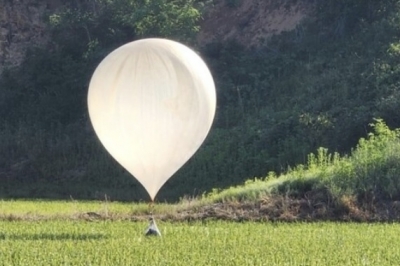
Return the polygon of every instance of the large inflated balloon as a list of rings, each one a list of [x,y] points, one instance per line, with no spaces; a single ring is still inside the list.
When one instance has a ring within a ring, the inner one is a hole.
[[[143,185],[153,200],[161,187],[198,149],[208,134],[214,117],[216,105],[216,94],[212,75],[204,62],[194,51],[179,43],[164,39],[144,39],[126,44],[111,52],[99,65],[95,71],[90,82],[88,96],[89,115],[96,134],[109,153]]]

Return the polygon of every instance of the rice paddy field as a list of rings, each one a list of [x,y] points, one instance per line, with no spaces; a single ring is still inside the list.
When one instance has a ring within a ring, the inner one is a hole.
[[[395,223],[337,223],[329,222],[307,223],[266,223],[215,221],[173,222],[157,221],[163,237],[145,237],[144,232],[148,224],[146,221],[132,221],[124,219],[100,220],[92,220],[77,219],[73,212],[83,209],[104,211],[104,205],[96,203],[74,203],[79,206],[69,207],[68,203],[12,202],[2,201],[0,205],[0,265],[398,265],[400,261],[400,225]],[[132,212],[132,205],[117,204],[107,207],[115,212]],[[60,215],[61,211],[72,216]],[[30,207],[35,210],[27,212]]]

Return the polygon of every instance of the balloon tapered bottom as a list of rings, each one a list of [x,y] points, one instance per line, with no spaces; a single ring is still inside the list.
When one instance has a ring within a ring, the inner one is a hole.
[[[161,237],[161,232],[159,230],[153,217],[150,218],[150,223],[146,231],[145,235],[148,236],[157,236]]]

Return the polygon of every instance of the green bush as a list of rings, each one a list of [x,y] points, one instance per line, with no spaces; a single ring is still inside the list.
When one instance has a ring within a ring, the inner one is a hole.
[[[339,201],[344,196],[354,196],[361,200],[400,200],[400,129],[390,130],[383,120],[377,119],[372,125],[373,132],[368,134],[367,138],[361,138],[358,145],[349,156],[341,156],[337,153],[330,154],[326,148],[319,148],[316,153],[309,154],[307,165],[299,165],[283,174],[278,176],[272,172],[264,179],[249,180],[242,185],[232,187],[226,190],[214,190],[206,195],[206,199],[215,201],[236,200],[252,200],[267,195],[279,195],[303,198],[312,192],[323,191],[326,195]]]
[[[367,139],[361,139],[356,149],[352,152],[351,157],[345,159],[343,163],[337,166],[332,177],[331,183],[338,188],[341,194],[352,193],[360,197],[368,197],[372,196],[378,199],[387,199],[396,200],[400,199],[400,134],[399,129],[394,130],[390,130],[382,120],[377,120],[372,126],[374,127],[374,132],[369,134]]]

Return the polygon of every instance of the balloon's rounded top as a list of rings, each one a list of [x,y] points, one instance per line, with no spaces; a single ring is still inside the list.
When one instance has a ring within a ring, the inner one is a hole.
[[[208,134],[214,117],[216,105],[216,97],[215,88],[212,76],[204,61],[192,50],[186,46],[177,42],[165,39],[152,38],[135,41],[124,45],[111,52],[97,67],[90,82],[88,96],[89,115],[96,133],[102,143],[111,155],[135,177],[145,188],[153,201],[161,187],[198,149]]]
[[[184,45],[178,42],[167,39],[157,38],[148,38],[146,39],[142,39],[125,44],[114,50],[111,54],[122,49],[128,49],[134,47],[144,47],[148,49],[150,49],[154,51],[158,48],[165,49],[173,49],[177,50],[182,49],[192,51],[191,49]]]

